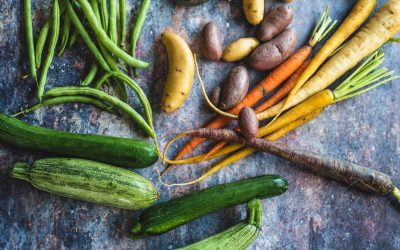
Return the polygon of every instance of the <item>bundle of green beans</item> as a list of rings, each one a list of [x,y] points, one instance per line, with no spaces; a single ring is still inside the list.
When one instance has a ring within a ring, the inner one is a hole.
[[[138,84],[127,75],[123,62],[136,69],[149,67],[149,63],[135,58],[135,49],[151,0],[143,0],[142,5],[137,15],[136,21],[132,29],[132,41],[130,54],[123,48],[126,34],[125,29],[126,9],[125,0],[119,0],[117,8],[117,1],[97,0],[62,0],[59,5],[59,0],[54,0],[50,17],[45,21],[38,34],[35,47],[32,20],[31,0],[24,0],[24,16],[30,73],[37,83],[38,88],[37,96],[40,103],[17,114],[29,112],[45,106],[71,102],[88,103],[101,108],[109,112],[114,112],[118,109],[129,116],[133,120],[150,136],[155,138],[152,122],[152,112],[150,104],[145,94]],[[76,43],[77,39],[81,39],[87,47],[94,60],[87,74],[81,81],[81,87],[60,87],[44,91],[47,80],[47,74],[53,60],[58,42],[59,44],[58,56],[62,56],[67,46],[71,47]],[[140,115],[135,109],[126,103],[128,94],[126,87],[132,90],[138,96],[143,108],[144,116]],[[103,83],[114,82],[119,98],[115,97],[101,91]],[[47,42],[47,53],[43,53]],[[42,53],[46,55],[42,62]],[[93,39],[90,34],[95,35]]]

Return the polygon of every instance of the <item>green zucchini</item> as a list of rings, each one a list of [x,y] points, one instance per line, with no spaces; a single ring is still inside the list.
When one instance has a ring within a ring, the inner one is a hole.
[[[189,6],[197,6],[205,3],[209,1],[210,0],[175,0],[175,1],[178,5]]]
[[[259,199],[254,199],[247,204],[247,209],[248,213],[247,220],[239,223],[222,232],[200,241],[184,247],[178,249],[183,250],[214,250],[218,249],[225,250],[245,250],[254,242],[258,235],[260,231],[262,223],[262,208],[261,203]]]
[[[220,210],[224,208],[244,203],[256,198],[265,198],[275,196],[282,194],[287,190],[288,184],[286,180],[282,177],[274,175],[266,175],[235,182],[219,185],[198,191],[193,192],[186,196],[171,200],[164,203],[158,204],[143,211],[138,220],[134,224],[132,231],[133,235],[133,239],[143,238],[150,235],[159,235],[207,214]]]
[[[64,156],[93,160],[117,166],[140,168],[147,167],[155,163],[158,159],[158,155],[154,146],[144,141],[139,140],[106,136],[83,134],[72,133],[39,127],[30,125],[8,115],[0,114],[0,141],[6,143],[19,147],[31,150],[40,150],[59,155]]]
[[[88,160],[64,158],[50,158],[35,161],[33,164],[21,163],[14,163],[11,173],[12,177],[28,181],[35,187],[48,192],[65,197],[82,200],[104,205],[135,210],[148,207],[154,204],[159,197],[159,193],[151,182],[142,176],[129,170],[116,167],[109,165]]]

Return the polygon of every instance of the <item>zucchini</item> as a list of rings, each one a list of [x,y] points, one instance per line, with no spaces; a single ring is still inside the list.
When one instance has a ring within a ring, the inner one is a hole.
[[[178,5],[189,6],[197,6],[205,3],[209,1],[210,0],[175,0],[175,1]]]
[[[146,142],[141,140],[95,135],[72,133],[39,127],[28,124],[8,115],[0,114],[0,141],[6,143],[19,147],[31,150],[39,150],[63,156],[87,159],[93,160],[118,166],[138,168],[142,168],[147,167],[155,163],[158,159],[158,155],[154,146]]]
[[[247,209],[248,213],[247,220],[239,223],[222,232],[217,234],[198,242],[192,244],[178,249],[183,250],[214,250],[218,249],[225,250],[245,250],[254,242],[258,235],[260,231],[262,223],[262,208],[261,203],[259,199],[254,199],[247,204]]]
[[[48,192],[65,197],[82,200],[104,205],[135,210],[148,207],[154,204],[159,197],[159,194],[154,186],[149,180],[138,174],[129,170],[116,167],[109,165],[88,160],[64,158],[49,158],[35,161],[33,164],[21,163],[14,163],[11,173],[12,177],[28,181],[35,187]]]
[[[235,182],[219,185],[198,191],[193,192],[186,196],[171,200],[164,203],[158,204],[143,211],[139,218],[134,224],[132,231],[133,235],[133,239],[143,238],[150,235],[159,235],[207,214],[229,207],[247,202],[255,198],[266,198],[282,194],[287,190],[288,184],[285,178],[275,175],[266,175]]]

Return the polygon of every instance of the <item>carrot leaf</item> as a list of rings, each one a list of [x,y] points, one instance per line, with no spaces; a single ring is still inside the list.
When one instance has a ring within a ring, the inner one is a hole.
[[[341,101],[364,93],[379,86],[387,83],[399,77],[396,75],[394,75],[394,71],[390,71],[386,68],[376,69],[384,62],[384,53],[380,51],[376,51],[357,68],[354,72],[333,91],[335,98],[335,102]]]
[[[324,12],[319,19],[309,41],[309,46],[313,47],[319,42],[333,29],[337,22],[337,20],[333,21],[331,17],[329,15],[329,6],[327,6]]]

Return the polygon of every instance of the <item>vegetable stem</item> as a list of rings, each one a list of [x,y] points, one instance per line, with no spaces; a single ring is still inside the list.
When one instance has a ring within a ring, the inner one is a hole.
[[[25,163],[18,162],[14,164],[12,169],[11,172],[11,177],[23,180],[30,182],[29,176],[28,172],[30,165],[26,163]]]
[[[393,195],[396,197],[399,202],[400,202],[400,191],[396,186],[393,191]]]
[[[395,71],[390,71],[386,68],[376,69],[378,67],[383,63],[384,59],[384,53],[380,51],[376,51],[366,60],[362,64],[359,68],[358,68],[344,81],[334,90],[335,102],[345,100],[364,93],[370,90],[379,86],[388,83],[399,76],[393,75]]]
[[[335,26],[337,22],[337,20],[332,21],[332,19],[329,15],[329,6],[327,6],[325,11],[319,19],[309,41],[309,46],[313,47],[325,37]]]

